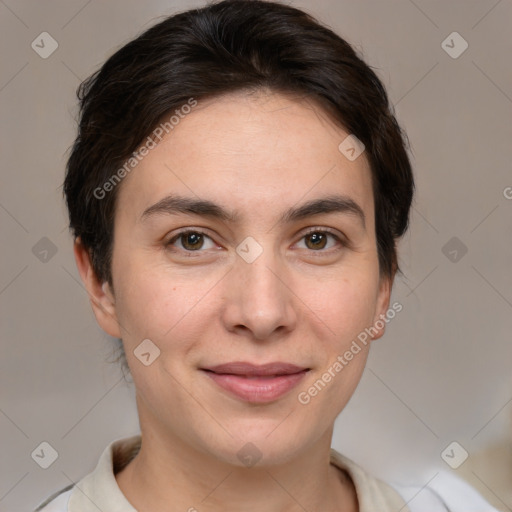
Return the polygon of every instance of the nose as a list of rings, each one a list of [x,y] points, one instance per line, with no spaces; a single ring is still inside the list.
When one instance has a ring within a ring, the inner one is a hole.
[[[296,298],[293,293],[293,284],[290,272],[286,270],[285,264],[273,255],[271,250],[265,250],[254,262],[248,263],[238,256],[235,262],[233,270],[228,274],[224,284],[226,289],[224,306],[222,312],[222,320],[225,327],[228,331],[248,336],[258,340],[267,340],[291,331],[295,328],[297,320]]]

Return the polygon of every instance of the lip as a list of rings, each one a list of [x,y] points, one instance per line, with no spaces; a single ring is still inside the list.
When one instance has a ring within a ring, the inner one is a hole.
[[[245,401],[260,404],[275,401],[293,389],[305,376],[310,369],[287,363],[278,362],[262,365],[255,365],[244,362],[234,362],[200,369],[220,387],[229,393]]]
[[[293,374],[309,369],[289,363],[281,362],[273,362],[261,365],[255,365],[248,362],[237,361],[204,368],[202,368],[219,374],[227,374],[247,376],[262,376],[285,375]]]

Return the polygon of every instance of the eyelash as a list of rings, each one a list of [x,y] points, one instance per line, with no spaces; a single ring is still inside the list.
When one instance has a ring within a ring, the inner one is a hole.
[[[308,229],[302,236],[300,239],[301,240],[307,236],[315,233],[329,235],[338,243],[338,247],[334,247],[329,249],[310,250],[311,253],[330,253],[344,247],[348,247],[348,242],[336,234],[331,230],[324,228],[317,228],[313,227]]]
[[[307,229],[309,230],[301,236],[300,241],[307,236],[313,234],[321,234],[330,235],[340,246],[345,247],[349,245],[347,241],[343,240],[340,236],[336,235],[333,231],[325,228],[313,228],[315,227]],[[172,246],[181,237],[190,234],[198,234],[206,237],[212,239],[206,232],[200,229],[190,229],[188,228],[175,234],[165,245],[167,248]],[[310,250],[311,253],[331,253],[335,248],[328,249]],[[178,249],[190,254],[204,252],[204,250],[199,249],[195,251],[184,249]]]

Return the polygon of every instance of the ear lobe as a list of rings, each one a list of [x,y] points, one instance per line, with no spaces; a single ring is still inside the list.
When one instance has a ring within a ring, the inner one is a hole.
[[[394,279],[394,275],[392,276],[381,276],[380,281],[375,313],[373,321],[373,331],[376,331],[376,334],[372,334],[372,340],[378,339],[384,335],[385,331],[386,322],[384,319],[386,318],[386,314],[389,308],[392,286]]]
[[[94,314],[99,325],[106,333],[115,338],[121,338],[121,336],[115,304],[115,299],[108,282],[101,282],[98,278],[92,266],[89,250],[84,247],[79,237],[74,242],[74,255],[78,270],[88,294]]]

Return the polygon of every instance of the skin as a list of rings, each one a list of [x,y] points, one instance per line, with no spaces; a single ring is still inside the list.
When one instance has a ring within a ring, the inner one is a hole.
[[[333,123],[313,101],[260,90],[258,94],[236,93],[199,103],[121,183],[116,210],[112,268],[113,289],[96,279],[87,252],[78,239],[75,244],[75,258],[99,324],[110,336],[122,338],[135,385],[142,438],[141,453],[116,476],[120,489],[140,512],[197,510],[291,512],[307,510],[359,510],[352,480],[328,462],[334,422],[354,392],[364,368],[370,343],[306,406],[298,402],[297,393],[308,389],[365,328],[372,326],[389,307],[392,278],[379,275],[370,168],[364,154],[351,163],[337,148],[349,133]],[[228,395],[199,368],[234,361],[246,361],[259,364],[280,360],[311,369],[296,389],[270,403],[256,405]],[[155,214],[142,218],[143,211],[171,193],[195,199],[208,199],[241,216],[235,223],[194,214]],[[324,213],[281,224],[277,220],[285,209],[334,194],[350,197],[363,210],[365,222],[352,212]],[[159,358],[146,367],[133,354],[143,339],[150,339],[161,350]],[[238,245],[250,235],[264,250],[254,262],[248,263],[235,252]],[[249,441],[261,451],[261,460],[251,468],[245,467],[236,454]],[[343,244],[329,234],[324,242],[313,244],[307,228],[327,229],[349,243]],[[199,241],[174,237],[181,228],[199,228],[208,235]]]

